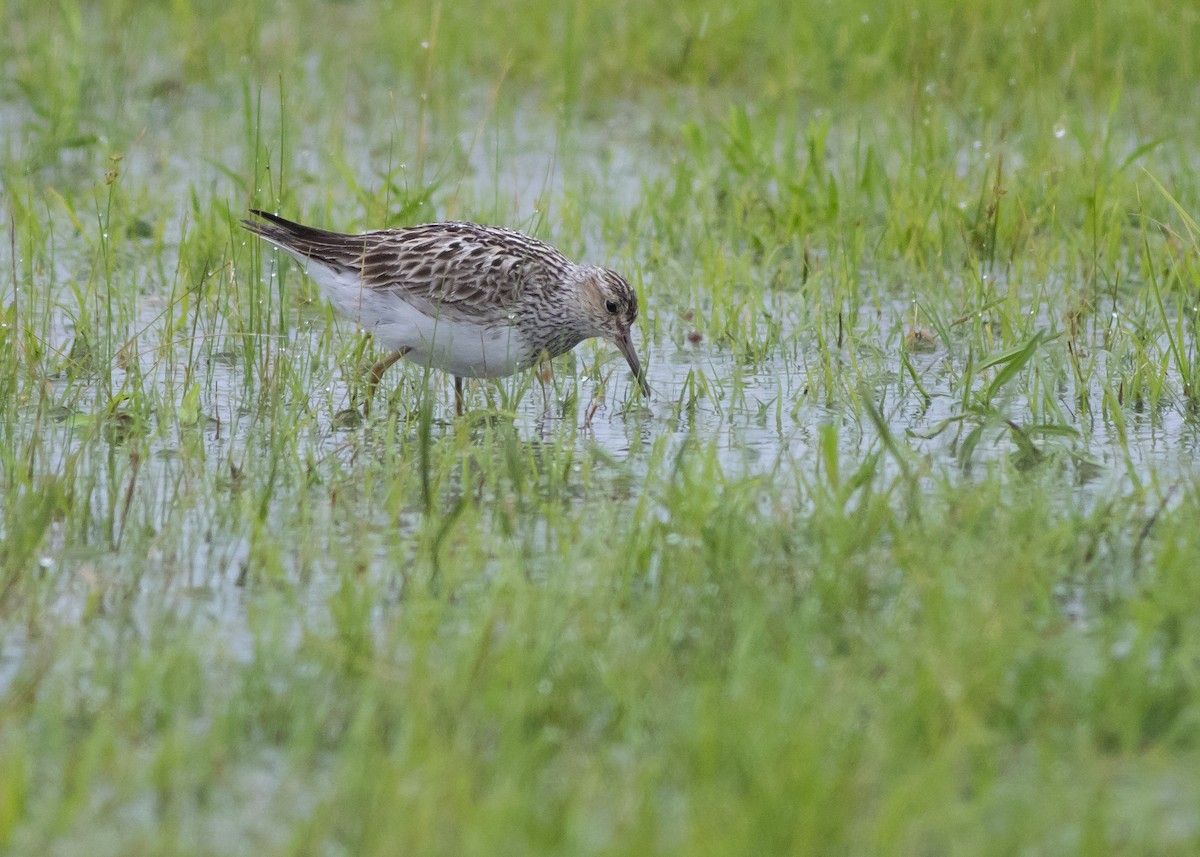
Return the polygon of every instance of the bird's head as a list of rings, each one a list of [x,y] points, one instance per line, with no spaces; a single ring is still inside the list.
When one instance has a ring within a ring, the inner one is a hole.
[[[581,298],[588,318],[594,327],[591,335],[604,338],[614,343],[624,356],[644,395],[649,395],[649,386],[643,374],[640,362],[631,338],[631,331],[638,314],[638,302],[636,293],[625,279],[614,271],[601,268],[589,268],[580,290]]]

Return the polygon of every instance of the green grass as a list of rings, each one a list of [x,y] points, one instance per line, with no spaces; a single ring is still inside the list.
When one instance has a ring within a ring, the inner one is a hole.
[[[1200,846],[1200,531],[1195,459],[1200,368],[1200,187],[1196,181],[1200,14],[1165,3],[718,3],[426,4],[386,10],[368,2],[0,4],[0,187],[0,854],[801,854],[824,855],[1194,854]],[[628,275],[645,307],[636,336],[656,393],[644,406],[612,348],[590,343],[560,361],[545,392],[532,375],[468,385],[468,415],[455,420],[449,380],[411,365],[391,369],[369,419],[357,417],[375,347],[329,309],[311,282],[236,227],[252,205],[342,230],[460,217],[519,227]]]

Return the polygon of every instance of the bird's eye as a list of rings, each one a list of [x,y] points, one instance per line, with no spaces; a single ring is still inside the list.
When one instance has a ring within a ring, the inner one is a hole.
[[[609,314],[616,314],[618,307],[615,301],[610,299],[605,302],[606,309]]]

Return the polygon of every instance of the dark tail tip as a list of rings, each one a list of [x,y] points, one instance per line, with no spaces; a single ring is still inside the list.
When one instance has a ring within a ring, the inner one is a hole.
[[[272,225],[283,226],[289,222],[267,212],[256,209],[250,209],[248,214],[260,219],[254,220],[246,218],[239,221],[242,227],[255,234],[265,236],[278,232],[278,228]]]
[[[261,231],[267,225],[259,221],[265,221],[269,224],[290,232],[297,232],[308,228],[266,211],[255,209],[249,209],[250,214],[260,220],[258,221],[243,219],[240,223],[254,231]]]
[[[251,208],[248,212],[254,216],[282,226],[298,226],[299,224],[294,223],[270,212]]]
[[[339,234],[301,224],[260,209],[250,209],[249,214],[261,219],[257,221],[245,219],[241,221],[244,227],[258,235],[280,240],[290,244],[296,241],[321,242],[344,237]]]

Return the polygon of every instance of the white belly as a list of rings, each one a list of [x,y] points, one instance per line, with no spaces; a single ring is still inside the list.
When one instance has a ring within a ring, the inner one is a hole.
[[[405,359],[417,365],[434,368],[464,377],[500,377],[510,375],[527,362],[529,349],[515,326],[488,327],[427,315],[393,294],[365,289],[357,276],[336,273],[324,266],[302,257],[298,257],[340,314],[357,322],[389,350],[408,349]]]
[[[491,328],[426,316],[398,298],[393,298],[386,318],[379,319],[373,328],[368,327],[380,342],[390,349],[409,348],[405,359],[418,365],[427,366],[465,377],[500,377],[512,374],[522,365],[526,349],[515,327]]]

